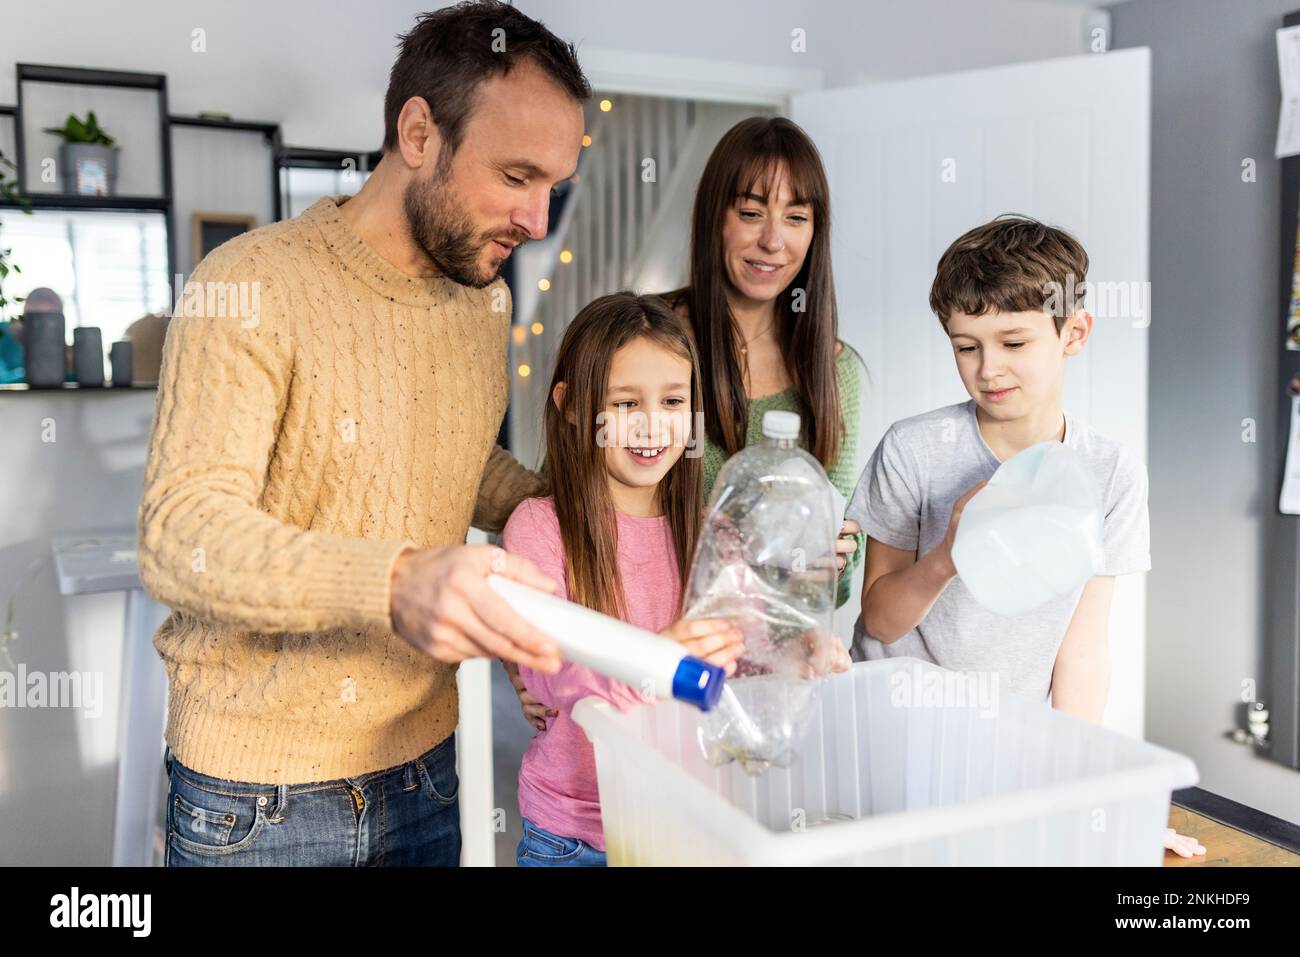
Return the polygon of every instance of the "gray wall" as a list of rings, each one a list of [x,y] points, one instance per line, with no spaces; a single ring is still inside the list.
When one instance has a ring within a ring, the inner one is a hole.
[[[1267,640],[1271,637],[1269,541],[1277,527],[1278,365],[1283,326],[1278,304],[1280,165],[1273,157],[1279,98],[1274,31],[1300,0],[1130,0],[1113,8],[1113,48],[1147,46],[1152,50],[1151,224],[1150,251],[1153,315],[1150,337],[1149,462],[1153,568],[1148,582],[1147,735],[1153,741],[1191,756],[1200,768],[1203,787],[1294,822],[1300,822],[1300,773],[1262,758],[1223,737],[1234,722],[1244,680],[1255,679],[1264,698],[1269,687]],[[1242,182],[1243,159],[1257,160],[1257,182]],[[1256,420],[1258,442],[1243,442],[1243,419]]]

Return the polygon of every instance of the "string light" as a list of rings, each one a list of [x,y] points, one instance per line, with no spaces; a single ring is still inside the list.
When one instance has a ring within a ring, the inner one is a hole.
[[[573,254],[571,250],[565,249],[560,252],[559,257],[561,263],[567,264],[572,262],[573,258]]]
[[[549,279],[542,278],[544,279],[539,280],[538,285],[539,290],[544,292],[549,290],[550,286],[550,283]]]

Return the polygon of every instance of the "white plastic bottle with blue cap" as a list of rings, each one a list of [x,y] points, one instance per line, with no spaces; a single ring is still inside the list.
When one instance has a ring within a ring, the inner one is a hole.
[[[660,699],[675,698],[707,712],[715,706],[722,692],[726,675],[722,668],[685,654],[679,643],[577,604],[497,575],[489,575],[488,582],[517,612],[556,643],[564,659],[586,667],[599,674],[620,681],[646,694]]]

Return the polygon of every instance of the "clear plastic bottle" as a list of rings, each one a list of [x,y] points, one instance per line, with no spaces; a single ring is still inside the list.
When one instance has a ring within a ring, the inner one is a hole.
[[[734,676],[727,681],[718,706],[705,718],[700,740],[707,760],[716,765],[738,759],[749,772],[758,774],[772,765],[788,766],[816,699],[815,662],[828,641],[835,641],[832,628],[837,577],[835,542],[841,520],[839,498],[817,459],[797,446],[801,419],[794,412],[768,411],[763,418],[763,443],[746,447],[722,465],[714,487],[687,586],[685,613],[692,618],[730,618],[744,635],[745,651]]]

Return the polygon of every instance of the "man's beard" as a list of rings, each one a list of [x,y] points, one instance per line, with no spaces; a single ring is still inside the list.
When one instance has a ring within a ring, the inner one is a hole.
[[[440,272],[458,284],[478,289],[486,287],[497,279],[501,264],[485,275],[479,269],[478,262],[483,248],[493,237],[476,236],[472,221],[465,212],[451,186],[449,171],[440,165],[427,183],[409,182],[404,192],[403,203],[412,237],[430,258]]]

